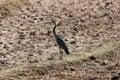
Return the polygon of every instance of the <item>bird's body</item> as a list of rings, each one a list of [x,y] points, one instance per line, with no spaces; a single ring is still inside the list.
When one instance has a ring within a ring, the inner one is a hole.
[[[63,50],[67,53],[65,54],[70,54],[67,47],[65,43],[60,37],[59,35],[56,35],[56,39],[55,37],[57,43],[59,46],[59,48],[65,49]]]
[[[56,24],[53,20],[54,25],[55,25],[53,29],[53,33],[55,38],[60,50],[60,59],[64,59],[61,57],[63,57],[63,53],[61,51],[62,48],[66,53],[66,54],[70,54],[68,49],[65,43],[59,35],[57,35],[55,30],[56,28]]]

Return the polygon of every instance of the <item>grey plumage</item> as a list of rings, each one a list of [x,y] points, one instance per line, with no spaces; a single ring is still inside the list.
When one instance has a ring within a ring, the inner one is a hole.
[[[52,22],[54,23],[53,33],[57,43],[60,49],[62,49],[67,53],[65,54],[70,54],[70,53],[65,43],[61,38],[59,35],[57,35],[55,30],[57,25],[56,24],[53,20]],[[61,52],[60,50],[60,54],[63,54]],[[62,56],[64,55],[60,56],[61,57],[64,57]],[[61,59],[62,58],[60,58],[60,59]]]

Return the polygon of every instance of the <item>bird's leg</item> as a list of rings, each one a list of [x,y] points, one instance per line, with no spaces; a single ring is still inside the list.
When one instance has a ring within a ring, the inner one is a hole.
[[[61,48],[59,47],[60,54],[59,57],[60,60],[63,60],[63,52]]]

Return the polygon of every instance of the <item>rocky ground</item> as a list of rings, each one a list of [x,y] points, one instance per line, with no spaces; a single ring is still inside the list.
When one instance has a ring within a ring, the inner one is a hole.
[[[99,47],[108,42],[120,41],[120,38],[120,1],[118,0],[63,0],[65,1],[59,0],[51,0],[53,1],[47,0],[30,0],[27,2],[28,0],[24,0],[26,1],[21,2],[21,6],[17,4],[18,5],[12,4],[4,4],[0,6],[0,70],[13,66],[20,65],[26,65],[30,63],[35,63],[43,61],[46,61],[50,59],[58,59],[58,57],[59,51],[57,46],[56,45],[52,31],[53,26],[54,25],[50,24],[51,19],[53,19],[60,23],[60,25],[56,30],[59,35],[64,39],[72,55],[73,54],[80,54],[85,51],[89,52],[89,50]],[[86,65],[96,65],[96,67],[93,67],[92,70],[95,69],[104,68],[104,67],[97,63],[93,61],[93,63],[86,62],[82,64],[83,65],[79,68],[81,72],[81,69]],[[89,69],[87,73],[91,73],[91,69],[86,67],[86,68],[83,72]],[[101,71],[100,75],[101,77],[103,73]],[[70,73],[70,75],[75,74],[76,73]],[[94,77],[98,77],[97,73]],[[109,80],[109,76],[107,76],[107,80]],[[74,75],[70,77],[72,77],[74,80]],[[81,65],[77,65],[77,69],[79,66]],[[85,74],[81,74],[80,76],[84,75]],[[88,79],[89,80],[95,80],[93,79]],[[120,55],[117,54],[119,58]],[[87,79],[85,77],[82,79]],[[111,64],[105,63],[109,65]],[[109,62],[109,59],[104,60],[108,60]],[[114,61],[110,62],[111,63]],[[62,72],[65,73],[67,72]],[[55,74],[50,74],[53,75]]]

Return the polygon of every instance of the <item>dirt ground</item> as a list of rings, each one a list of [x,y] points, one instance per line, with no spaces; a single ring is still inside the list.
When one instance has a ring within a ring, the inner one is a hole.
[[[109,42],[120,41],[120,1],[118,0],[33,0],[24,0],[30,2],[23,2],[22,7],[18,5],[10,4],[4,4],[0,6],[0,70],[13,66],[20,65],[24,65],[45,61],[47,61],[51,59],[58,59],[59,50],[54,39],[52,32],[53,25],[49,22],[53,19],[62,24],[56,29],[57,32],[65,41],[68,47],[71,54],[82,54],[82,52],[88,52],[92,49],[102,46],[104,44]],[[101,74],[100,76],[106,76],[101,79],[98,80],[105,80],[105,79],[109,80],[112,73],[106,72],[108,71],[102,71],[107,75],[103,75],[104,73],[95,70],[97,69],[107,67],[105,66],[103,67],[99,64],[95,62],[93,60],[93,63],[86,62],[82,64],[83,65],[79,68],[80,72],[84,66],[89,65],[93,65],[98,64],[95,68],[94,66],[92,69]],[[85,67],[85,70],[88,70],[88,74],[94,71],[90,71],[92,67]],[[83,80],[97,80],[95,79],[88,79],[89,75],[87,75],[88,77],[87,78],[83,78]],[[74,80],[74,75],[73,75],[71,79],[66,79],[69,80]],[[113,62],[115,61],[110,61],[110,65]],[[76,74],[77,73],[70,73],[70,75],[74,74]],[[98,76],[99,75],[94,75],[97,78]],[[109,59],[105,59],[105,61],[108,60],[109,62]],[[120,58],[118,54],[117,54],[119,58],[116,58],[119,59]],[[77,69],[79,66],[81,65],[77,65]],[[113,59],[116,59],[114,56]],[[119,51],[116,52],[119,53]]]

